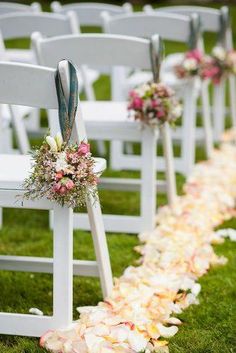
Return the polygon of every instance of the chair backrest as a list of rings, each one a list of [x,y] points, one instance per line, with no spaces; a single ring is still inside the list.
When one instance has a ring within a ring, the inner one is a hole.
[[[2,37],[4,40],[9,39],[21,38],[26,37],[30,37],[32,33],[38,31],[43,35],[48,37],[52,36],[68,34],[74,33],[78,33],[78,25],[76,16],[72,11],[65,15],[60,14],[44,13],[21,13],[19,12],[0,16],[0,30],[2,34]]]
[[[0,15],[16,12],[40,12],[41,10],[41,6],[39,3],[35,2],[30,5],[25,5],[17,3],[9,2],[1,2],[0,5]]]
[[[106,11],[112,15],[118,15],[130,12],[133,10],[131,4],[127,3],[122,6],[115,5],[111,4],[101,3],[86,3],[88,2],[80,3],[75,3],[63,5],[56,1],[51,4],[51,8],[53,12],[60,13],[66,13],[71,10],[75,12],[79,21],[80,25],[85,26],[102,26],[101,12]]]
[[[219,9],[212,8],[199,6],[171,6],[161,7],[154,10],[150,5],[144,6],[144,11],[149,14],[162,12],[167,13],[173,13],[183,15],[190,15],[194,13],[198,14],[200,18],[201,24],[201,28],[203,32],[211,32],[219,34],[218,36],[218,40],[229,49],[233,48],[232,47],[232,34],[230,26],[230,16],[228,7],[224,6]]]
[[[77,66],[85,65],[94,66],[106,66],[108,67],[121,66],[152,70],[152,63],[150,57],[150,44],[160,40],[158,36],[151,37],[151,41],[146,39],[125,36],[104,34],[84,34],[80,35],[70,35],[51,38],[41,38],[37,37],[34,41],[34,46],[40,64],[55,68],[56,63],[63,58],[70,60]],[[156,53],[157,57],[160,53]]]
[[[190,17],[188,16],[178,15],[170,13],[154,13],[150,14],[140,13],[134,13],[112,17],[107,13],[103,13],[102,16],[103,19],[104,31],[108,33],[150,38],[154,34],[158,34],[165,40],[171,40],[189,44],[191,46],[196,47],[200,34],[199,18],[194,15]]]
[[[56,71],[55,69],[25,64],[4,62],[0,62],[0,73],[1,77],[0,84],[0,104],[8,104],[29,106],[37,108],[48,109],[56,111],[58,108],[58,104],[55,81],[55,75]],[[70,89],[70,81],[68,69],[68,62],[64,60],[59,63],[60,71],[62,73],[63,85],[63,89],[67,88],[66,96]],[[81,113],[77,117],[75,126],[74,127],[73,136],[77,139],[81,140],[87,137],[86,136],[83,124]],[[58,113],[53,116],[58,118]]]

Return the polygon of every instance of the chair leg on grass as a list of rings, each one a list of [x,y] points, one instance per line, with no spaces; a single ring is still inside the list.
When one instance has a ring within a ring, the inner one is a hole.
[[[0,208],[0,231],[3,225],[3,208]]]
[[[220,84],[214,86],[213,93],[213,118],[214,134],[214,138],[215,142],[219,142],[225,126],[225,82],[221,82]]]
[[[177,194],[176,187],[176,183],[173,154],[173,149],[171,137],[169,124],[167,123],[166,122],[162,129],[162,136],[164,153],[165,159],[165,163],[166,167],[165,170],[167,185],[167,192],[169,206],[174,204]]]
[[[230,103],[231,117],[232,121],[232,125],[235,129],[236,127],[236,81],[235,76],[231,75],[229,78],[229,85]]]
[[[111,294],[113,286],[112,272],[111,269],[109,254],[106,238],[101,210],[99,200],[95,199],[93,196],[89,195],[87,199],[87,208],[91,230],[95,251],[99,271],[101,286],[102,288],[103,298],[105,298]]]
[[[71,324],[73,319],[73,212],[70,208],[55,206],[54,210],[53,229],[54,246],[53,275],[53,315],[55,318],[56,325],[59,327],[65,327]]]
[[[183,124],[183,128],[182,126],[183,133],[181,147],[181,153],[184,163],[184,173],[187,177],[191,171],[195,162],[195,153],[196,143],[195,139],[196,121],[196,100],[197,98],[192,84],[190,87],[186,87],[186,93],[184,97],[184,101]]]
[[[211,157],[212,151],[214,146],[213,143],[212,129],[213,131],[210,108],[208,82],[202,82],[201,91],[202,112],[203,122],[204,133],[205,141],[205,145],[206,155],[208,159]]]
[[[156,157],[157,139],[156,132],[152,130],[152,128],[147,127],[143,129],[142,133],[141,158],[142,158],[141,165],[141,189],[140,193],[141,203],[141,209],[142,227],[141,231],[152,231],[155,225],[156,205]]]

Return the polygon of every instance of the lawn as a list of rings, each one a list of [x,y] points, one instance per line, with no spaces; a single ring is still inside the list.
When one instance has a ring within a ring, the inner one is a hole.
[[[170,341],[170,353],[236,353],[236,243],[227,242],[216,247],[216,252],[225,256],[229,259],[227,265],[211,269],[209,273],[200,280],[202,291],[199,297],[200,305],[191,307],[179,316],[183,322],[178,334]],[[48,225],[48,215],[46,211],[4,209],[4,226],[0,233],[1,240],[0,245],[0,254],[43,256],[52,256],[52,235]],[[0,311],[27,313],[31,307],[37,307],[46,314],[52,314],[52,276],[43,274],[19,273],[0,271],[0,286],[1,290],[0,305]],[[137,237],[129,234],[107,234],[109,249],[114,276],[120,276],[126,267],[131,264],[135,264],[138,256],[133,249],[138,242]],[[137,214],[139,209],[139,193],[115,192],[105,191],[101,191],[100,196],[103,211],[109,213]],[[75,307],[86,305],[95,305],[101,298],[100,282],[96,279],[74,277],[74,319],[79,318]],[[38,339],[6,336],[0,336],[0,353],[34,353],[45,351],[38,347]],[[93,259],[94,255],[91,237],[88,232],[74,231],[74,258]],[[102,77],[96,84],[97,97],[102,100],[110,97],[109,81],[107,77]],[[107,170],[105,174],[111,176],[123,176],[138,177],[138,173],[126,171],[118,172]],[[9,42],[7,46],[28,46],[28,41]],[[212,47],[214,38],[211,34],[206,36],[207,49]],[[197,160],[203,159],[205,155],[203,147],[197,148]],[[166,52],[179,50],[179,46],[168,43],[166,47]],[[177,179],[179,193],[181,193],[184,177],[178,174]],[[236,228],[236,218],[221,226]],[[166,199],[165,195],[158,195],[158,204],[166,204]],[[32,145],[38,144],[39,140],[32,140]],[[236,10],[232,8],[233,13],[236,14]],[[45,123],[44,116],[41,122]]]

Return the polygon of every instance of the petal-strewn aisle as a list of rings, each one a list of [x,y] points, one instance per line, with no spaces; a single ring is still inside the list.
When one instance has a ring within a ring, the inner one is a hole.
[[[99,303],[97,307],[85,307],[80,309],[80,319],[67,329],[47,332],[41,339],[41,345],[56,353],[131,353],[143,351],[147,353],[153,350],[167,352],[167,339],[177,333],[180,322],[175,316],[190,305],[198,303],[197,296],[201,289],[196,280],[206,273],[212,265],[225,263],[227,259],[217,256],[214,252],[212,244],[222,242],[225,235],[230,235],[234,238],[234,233],[215,232],[214,228],[236,215],[234,210],[236,193],[236,146],[229,143],[235,134],[229,132],[225,137],[225,141],[219,150],[215,150],[210,160],[197,165],[184,187],[185,195],[180,197],[172,208],[164,207],[159,210],[157,217],[157,227],[153,232],[139,235],[141,244],[136,249],[141,255],[140,266],[127,268],[122,276],[116,280],[112,295],[104,302]]]

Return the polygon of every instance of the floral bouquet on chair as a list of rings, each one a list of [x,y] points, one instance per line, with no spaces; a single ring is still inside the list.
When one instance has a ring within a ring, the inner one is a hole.
[[[186,52],[183,59],[181,63],[175,66],[174,69],[176,76],[181,79],[189,78],[194,77],[199,75],[201,68],[202,63],[204,56],[202,52],[198,49],[193,49],[193,50]]]
[[[182,112],[182,107],[180,103],[176,97],[174,91],[164,84],[162,83],[148,83],[140,86],[132,90],[129,94],[129,98],[128,109],[130,112],[130,117],[134,117],[134,119],[140,121],[144,125],[148,125],[154,128],[159,127],[166,122],[173,126],[177,119],[181,116]]]
[[[174,67],[175,75],[180,79],[195,77],[197,76],[203,80],[209,79],[215,85],[219,84],[223,78],[227,78],[231,74],[236,74],[236,51],[232,50],[227,52],[222,46],[217,46],[212,49],[211,55],[204,55],[200,50],[196,49],[189,51],[185,54],[182,62]]]
[[[57,202],[62,206],[66,205],[73,208],[85,205],[88,194],[91,193],[95,196],[97,195],[96,186],[98,181],[98,177],[94,172],[95,161],[92,157],[90,151],[90,145],[84,142],[71,144],[68,145],[64,143],[60,134],[57,134],[55,138],[47,136],[43,142],[41,147],[33,152],[33,156],[34,164],[32,174],[24,181],[25,194],[25,198],[29,199],[33,199],[45,197],[49,200]]]
[[[233,51],[226,51],[223,47],[218,46],[214,47],[210,56],[206,56],[202,63],[201,74],[200,74],[202,79],[211,79],[212,83],[216,85],[220,83],[223,78],[227,78],[229,74],[236,74],[236,51],[232,50]]]

